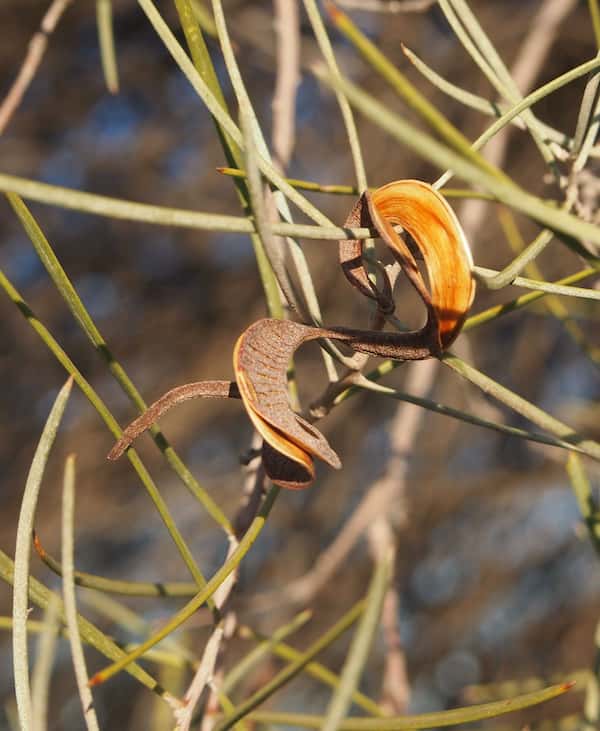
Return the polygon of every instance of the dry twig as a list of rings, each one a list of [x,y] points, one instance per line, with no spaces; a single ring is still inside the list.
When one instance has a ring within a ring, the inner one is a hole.
[[[338,5],[347,9],[352,9],[372,12],[387,13],[403,13],[424,12],[434,5],[437,0],[337,0]]]
[[[296,94],[299,81],[300,51],[300,34],[298,5],[296,0],[274,0],[275,26],[277,35],[276,84],[273,102],[273,143],[275,163],[284,171],[291,158],[295,142],[295,120]]]
[[[406,713],[410,697],[410,688],[408,678],[405,655],[402,646],[398,625],[398,594],[392,579],[385,595],[382,611],[381,622],[385,645],[385,661],[383,677],[381,707],[391,715],[398,715]],[[368,533],[368,541],[371,554],[375,563],[391,552],[395,554],[395,543],[394,534],[388,518],[383,513],[370,527]]]
[[[39,29],[30,40],[27,53],[17,77],[0,107],[0,134],[2,134],[19,105],[27,89],[31,83],[41,62],[47,46],[49,37],[52,33],[71,0],[54,0],[42,20]]]
[[[206,685],[211,688],[202,722],[201,731],[211,731],[214,725],[214,719],[220,708],[218,693],[223,674],[219,664],[224,648],[224,644],[235,632],[237,625],[237,618],[234,612],[225,608],[238,577],[237,569],[228,578],[215,594],[215,603],[219,610],[225,610],[222,618],[213,632],[205,648],[202,660],[195,677],[186,694],[185,699],[188,704],[185,720],[187,725],[178,726],[178,731],[187,731],[193,718],[193,712]],[[240,507],[234,522],[235,534],[237,538],[230,543],[229,556],[237,545],[237,540],[245,533],[256,514],[264,493],[265,475],[259,456],[248,463]],[[252,443],[252,450],[258,450],[262,440],[255,432]]]

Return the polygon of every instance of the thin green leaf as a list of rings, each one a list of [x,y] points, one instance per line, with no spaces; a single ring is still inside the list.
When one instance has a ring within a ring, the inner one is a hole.
[[[578,174],[585,166],[597,137],[598,130],[600,126],[599,116],[600,112],[600,99],[598,91],[600,84],[600,74],[596,73],[591,75],[586,86],[580,107],[574,140],[573,151],[575,155],[572,172]]]
[[[79,593],[79,601],[93,609],[94,613],[109,620],[111,624],[115,624],[130,634],[146,637],[156,628],[153,623],[110,596],[86,589],[81,589]],[[196,668],[199,661],[195,653],[186,646],[184,637],[180,640],[171,636],[166,638],[162,644],[162,649],[176,655],[191,668]],[[206,611],[204,622],[205,626],[211,626],[214,617]],[[138,643],[131,643],[131,650],[136,647]]]
[[[80,615],[78,615],[78,623],[82,638],[109,659],[117,659],[124,656],[124,652],[107,636],[91,623]],[[34,604],[42,609],[46,609],[53,596],[57,596],[44,585],[32,576],[29,576],[29,600]],[[167,701],[169,694],[164,691],[153,677],[136,664],[132,664],[127,666],[127,672],[134,677],[142,684],[159,695]],[[14,579],[15,567],[14,563],[7,554],[0,550],[0,578],[10,585],[14,585]],[[61,618],[64,622],[64,615],[61,601]]]
[[[202,32],[202,24],[198,18],[198,3],[191,0],[174,0],[174,2],[190,53],[196,70],[213,95],[215,100],[225,114],[229,116],[229,110]],[[213,113],[212,118],[217,130],[226,157],[230,164],[241,164],[241,151],[239,147],[222,125],[217,117]],[[244,185],[235,186],[243,208],[247,205],[248,199],[247,192]],[[214,36],[217,37],[217,31],[212,14],[210,14],[211,21],[214,28]]]
[[[393,560],[393,550],[387,550],[377,564],[366,599],[366,607],[353,637],[347,657],[340,675],[340,682],[333,695],[329,704],[322,727],[323,731],[335,731],[346,715],[351,705],[353,694],[358,685],[366,664],[380,620],[384,597],[391,579]]]
[[[117,439],[121,436],[122,432],[111,412],[47,329],[38,319],[16,289],[0,269],[0,286],[8,296],[58,361],[73,378],[86,397],[101,417],[112,434]],[[127,457],[144,485],[171,537],[190,572],[200,586],[204,581],[200,570],[196,565],[191,553],[176,525],[160,492],[134,449],[130,448],[127,452]]]
[[[496,90],[507,100],[510,95],[508,90],[488,61],[475,44],[459,19],[455,11],[453,6],[449,0],[438,0],[440,8],[444,14],[446,19],[463,47],[478,67]]]
[[[572,150],[574,154],[578,154],[583,144],[586,134],[591,122],[596,99],[600,82],[600,74],[592,72],[586,84],[579,109]]]
[[[258,156],[252,129],[252,119],[248,114],[248,109],[245,105],[240,107],[240,118],[245,147],[245,161],[248,174],[247,181],[251,206],[258,235],[253,238],[254,251],[269,313],[272,318],[284,319],[284,312],[279,287],[280,287],[290,305],[298,307],[283,261],[283,252],[275,241],[268,219],[264,197],[264,191],[257,160]]]
[[[419,72],[428,80],[441,91],[468,107],[490,116],[499,117],[508,113],[518,105],[509,106],[506,102],[494,102],[454,85],[436,72],[430,67],[411,50],[403,45],[402,50],[407,57]],[[538,120],[540,126],[546,138],[555,142],[565,148],[569,149],[573,142],[563,133]],[[525,129],[525,125],[515,114],[509,121],[521,129]],[[528,100],[531,95],[527,95],[522,101]],[[535,102],[532,102],[521,108],[526,108]],[[552,93],[550,89],[546,94]],[[539,91],[545,87],[540,87]]]
[[[336,195],[345,195],[360,196],[360,191],[356,186],[332,184],[322,184],[312,181],[293,178],[286,178],[287,182],[294,187],[300,189],[315,192]],[[495,201],[495,197],[482,192],[468,189],[447,188],[443,188],[438,191],[447,198],[472,198],[480,200],[486,200]],[[222,167],[218,167],[217,171],[222,174],[233,177],[246,178],[246,171],[241,169]],[[372,185],[368,189],[371,191],[376,190]]]
[[[537,291],[523,295],[508,302],[491,307],[475,315],[468,317],[463,326],[463,332],[464,332],[494,320],[500,317],[523,308],[547,296],[548,292],[537,290]],[[587,268],[552,283],[557,286],[567,286],[574,283],[594,275],[598,276],[599,273],[597,268]]]
[[[352,109],[342,90],[338,89],[335,93],[341,113],[353,163],[357,185],[361,193],[368,188],[366,171],[357,128]],[[316,0],[304,0],[304,6],[323,57],[330,73],[334,76],[339,76],[339,67]],[[376,271],[367,259],[366,263],[369,269],[369,276],[375,281]],[[374,251],[374,241],[370,239],[365,242],[366,251]],[[359,363],[354,368],[361,367]],[[366,356],[362,360],[366,362]]]
[[[173,651],[161,650],[154,649],[147,652],[144,657],[145,660],[170,667],[195,670],[199,662],[196,658],[192,661]],[[41,634],[45,629],[44,621],[28,620],[27,625],[27,629],[30,634]],[[12,631],[13,625],[12,617],[0,616],[0,630],[7,630]],[[65,627],[59,627],[59,632],[60,636],[68,639],[69,633]],[[131,643],[126,645],[122,649],[127,650],[137,648],[137,643]]]
[[[360,193],[368,188],[365,167],[356,125],[351,107],[343,93],[338,91],[336,97],[342,116],[354,167],[357,185]],[[304,0],[304,6],[318,44],[327,65],[332,75],[339,75],[339,69],[333,49],[318,7],[315,0]]]
[[[303,667],[303,671],[307,674],[334,689],[338,687],[339,683],[339,676],[332,672],[321,664],[315,661],[312,661]],[[386,715],[377,703],[359,691],[354,691],[352,698],[353,703],[361,708],[371,715],[380,717]],[[280,640],[272,644],[271,651],[277,656],[289,662],[296,661],[302,657],[302,653]],[[261,635],[250,630],[252,638],[263,643],[270,643],[270,638]]]
[[[490,276],[482,275],[481,278],[485,285],[489,289],[500,289],[512,284],[517,277],[518,273],[522,271],[540,255],[553,239],[554,235],[552,231],[545,229],[538,234],[535,239],[518,254],[504,269]]]
[[[504,95],[507,100],[514,104],[522,99],[521,93],[506,66],[487,35],[465,0],[450,0],[454,10],[477,45],[481,53],[493,71],[492,84],[494,76],[499,82],[496,87],[499,92]],[[528,129],[545,162],[554,168],[555,159],[552,151],[544,138],[543,131],[539,126],[538,122],[531,111],[528,109],[523,111],[522,118]]]
[[[15,554],[13,603],[13,660],[15,691],[20,723],[24,729],[31,729],[33,721],[29,677],[27,631],[29,569],[31,548],[31,534],[41,485],[49,454],[55,439],[72,387],[74,378],[70,377],[59,392],[46,422],[31,464],[24,491],[18,521]]]
[[[26,199],[101,216],[160,225],[224,232],[254,233],[255,229],[253,222],[244,217],[197,212],[188,210],[157,206],[92,194],[58,186],[54,186],[0,173],[0,191],[16,193]],[[301,238],[335,240],[346,237],[367,238],[377,235],[376,231],[364,228],[346,229],[332,225],[325,226],[281,223],[272,225],[273,233],[282,236],[297,236]]]
[[[190,0],[193,12],[202,30],[213,38],[217,38],[217,31],[213,16],[200,0]]]
[[[343,87],[349,100],[376,124],[425,159],[443,168],[449,168],[465,180],[475,185],[480,185],[490,192],[500,201],[552,229],[562,232],[571,237],[600,244],[600,228],[592,224],[582,221],[576,217],[546,203],[529,193],[512,182],[501,181],[466,160],[390,111],[371,95],[360,89],[343,77],[337,80],[327,76],[325,71],[316,69],[317,75],[334,87],[339,84]]]
[[[133,651],[129,653],[123,658],[97,673],[90,681],[90,685],[97,685],[104,682],[125,668],[131,663],[170,634],[188,619],[210,598],[232,571],[236,569],[262,531],[267,517],[280,489],[273,485],[264,499],[260,510],[241,540],[238,546],[228,559],[207,583],[205,587],[173,617],[170,621]]]
[[[592,491],[592,488],[581,459],[575,454],[570,454],[567,460],[566,469],[583,519],[587,527],[591,542],[598,554],[600,554],[600,517]]]
[[[7,197],[13,209],[19,218],[39,257],[73,315],[102,359],[115,379],[140,413],[146,411],[147,405],[121,364],[115,357],[88,312],[36,220],[20,198],[10,192]],[[157,425],[153,425],[150,429],[156,445],[163,453],[168,463],[194,497],[200,502],[209,514],[229,535],[234,531],[229,521],[216,503],[195,478],[172,447]]]
[[[432,69],[409,48],[402,44],[402,50],[404,54],[416,69],[433,85],[448,96],[468,107],[487,115],[496,117],[500,116],[501,112],[498,104],[466,90],[453,84]],[[522,122],[520,126],[522,129]]]
[[[560,685],[551,686],[541,691],[537,691],[501,701],[447,711],[437,712],[412,716],[408,715],[384,719],[347,718],[338,725],[339,731],[398,731],[414,729],[424,729],[456,725],[493,718],[540,704],[563,694],[571,689],[574,683],[565,683]],[[321,729],[324,720],[322,716],[271,712],[254,712],[249,718],[263,724],[276,724]]]
[[[112,0],[96,0],[96,13],[98,34],[102,66],[105,81],[108,91],[113,94],[117,94],[119,90],[119,79],[115,48],[113,24],[112,9]]]
[[[597,48],[600,50],[600,8],[597,0],[588,0],[588,6],[592,23],[593,30]]]
[[[550,313],[562,326],[573,341],[597,367],[600,366],[600,350],[589,343],[585,333],[576,321],[572,319],[567,305],[560,299],[554,295],[544,300],[544,306]],[[500,222],[510,246],[514,252],[519,252],[524,249],[524,242],[512,216],[507,217],[505,211],[501,209],[498,213]],[[544,278],[536,262],[530,261],[524,269],[529,276],[539,280]]]
[[[40,621],[28,619],[27,624],[27,632],[35,634],[41,634],[45,629],[44,621]],[[0,629],[12,631],[13,627],[13,620],[12,616],[0,616]],[[59,628],[59,633],[66,638],[67,632],[63,628]]]
[[[268,682],[235,709],[235,713],[228,715],[217,724],[214,731],[225,731],[233,726],[238,721],[247,715],[254,709],[303,670],[306,665],[320,652],[331,644],[359,618],[365,607],[365,601],[361,600],[357,603],[334,625],[293,662],[278,673]]]
[[[514,427],[480,418],[475,415],[437,402],[433,400],[412,395],[377,383],[369,378],[369,377],[357,379],[355,388],[372,391],[402,401],[415,404],[427,410],[477,426],[492,430],[509,436],[585,454],[585,449],[566,440]],[[344,400],[347,392],[343,392],[336,400],[336,405]]]
[[[151,597],[191,597],[197,593],[198,585],[192,582],[141,582],[111,579],[77,570],[74,573],[74,583],[79,586],[103,592],[128,596]],[[46,551],[39,540],[38,536],[34,532],[34,544],[39,557],[47,567],[59,576],[63,576],[63,567],[60,562]]]
[[[226,694],[230,694],[233,689],[246,677],[248,677],[251,670],[266,656],[271,652],[277,643],[288,637],[300,629],[312,618],[313,614],[311,610],[306,610],[296,615],[291,621],[280,627],[269,637],[263,640],[236,664],[234,668],[224,677],[221,686],[221,691]],[[241,636],[247,633],[240,631]],[[247,631],[253,636],[251,630]]]
[[[520,277],[517,276],[509,282],[512,286],[521,287],[551,294],[596,301],[600,300],[600,291],[594,289],[568,286],[556,283],[551,283],[540,280]],[[475,266],[472,271],[477,275],[483,278],[485,282],[490,282],[488,281],[499,273],[496,270]],[[597,269],[589,270],[590,271],[600,273]]]
[[[449,352],[442,355],[441,362],[448,366],[457,373],[476,385],[482,390],[543,429],[576,446],[595,459],[600,461],[600,444],[592,440],[586,439],[579,435],[570,427],[504,386],[503,386]]]

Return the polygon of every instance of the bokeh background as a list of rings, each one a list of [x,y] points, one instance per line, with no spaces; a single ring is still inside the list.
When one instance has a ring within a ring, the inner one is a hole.
[[[595,626],[600,612],[600,573],[564,469],[565,455],[425,412],[410,454],[403,498],[390,514],[397,533],[398,625],[407,664],[411,712],[442,709],[465,701],[465,686],[535,677],[544,681],[593,666]],[[240,214],[231,181],[214,171],[225,162],[209,115],[132,0],[113,2],[121,91],[112,97],[103,85],[93,3],[73,3],[59,24],[33,84],[0,142],[1,171],[115,197],[205,211]],[[31,208],[108,343],[149,402],[173,386],[192,380],[232,377],[231,350],[240,331],[267,312],[249,238],[116,221],[33,204]],[[373,483],[383,475],[392,453],[397,402],[364,393],[337,407],[321,426],[344,462],[340,473],[320,468],[316,484],[304,493],[282,493],[261,539],[244,562],[234,603],[241,622],[268,633],[304,606],[287,599],[285,587],[311,569]],[[132,580],[187,580],[186,571],[130,465],[105,461],[112,438],[83,396],[75,390],[46,473],[36,525],[46,549],[60,552],[60,489],[63,458],[77,452],[77,566],[83,570]],[[540,304],[462,337],[456,350],[483,371],[591,436],[599,436],[596,401],[600,391],[600,373]],[[65,373],[9,300],[0,295],[0,546],[12,555],[20,499],[36,441]],[[446,98],[415,73],[400,49],[403,42],[452,82],[493,99],[493,91],[458,44],[439,10],[435,6],[420,14],[352,13],[359,25],[471,139],[482,131],[488,120]],[[243,478],[238,460],[250,445],[252,430],[238,402],[204,401],[183,405],[163,419],[164,431],[197,477],[230,516],[238,509]],[[124,425],[135,414],[62,302],[7,202],[0,200],[0,265]],[[297,99],[297,139],[288,174],[326,183],[354,183],[351,159],[335,99],[306,69],[319,55],[307,21],[302,19],[303,72]],[[268,138],[275,76],[273,10],[270,2],[229,0],[225,9],[252,100]],[[206,575],[221,564],[227,548],[223,537],[170,470],[148,437],[138,446]],[[368,587],[372,562],[361,539],[329,581],[309,602],[315,617],[293,641],[302,648],[338,618]],[[365,309],[338,269],[334,242],[306,241],[304,246],[327,324],[365,324]],[[7,92],[48,3],[33,0],[5,0],[0,5],[0,94]],[[371,185],[405,177],[433,180],[440,173],[357,116]],[[542,4],[537,0],[471,3],[507,63],[514,62]],[[561,23],[533,85],[539,85],[596,54],[586,2],[579,2]],[[147,729],[153,697],[122,675],[96,693],[103,728]],[[453,203],[465,220],[477,264],[499,268],[512,257],[491,204],[482,215]],[[523,422],[445,369],[437,369],[432,392],[433,398],[515,426]],[[535,194],[553,195],[536,148],[523,132],[511,131],[502,165]],[[83,729],[66,643],[61,644],[52,686],[51,729]],[[392,108],[408,114],[388,86],[332,31],[341,70]],[[539,103],[536,114],[554,127],[572,135],[585,78]],[[304,677],[276,697],[278,708],[315,711],[327,704],[328,692]],[[327,380],[315,345],[298,354],[299,381],[304,404],[320,394]],[[10,634],[0,634],[0,728],[8,728],[13,689]],[[576,270],[577,260],[555,242],[539,262],[548,280]],[[141,599],[126,603],[154,626],[177,609],[177,601]],[[581,694],[502,724],[558,718],[581,709]],[[380,688],[384,645],[377,643],[362,687],[377,698]],[[121,642],[134,638],[81,596],[81,609]],[[342,222],[353,202],[349,197],[313,196],[330,218]],[[203,613],[180,635],[199,653],[208,633]],[[593,344],[598,310],[579,306],[572,310]],[[479,288],[473,311],[516,296],[515,288],[491,294]],[[416,301],[401,287],[398,310],[407,321],[419,316]],[[334,670],[340,667],[348,643],[343,639],[323,658]],[[257,671],[245,691],[268,679],[278,663],[271,660]],[[230,666],[252,643],[232,640],[225,661]],[[55,588],[60,582],[34,556],[34,574]],[[217,43],[209,42],[219,76],[229,90]],[[10,614],[11,589],[1,585],[0,613]],[[401,388],[406,369],[398,368],[385,382]],[[170,2],[160,8],[174,29],[179,27]],[[536,228],[519,219],[522,234],[529,240]],[[102,667],[102,657],[89,651],[90,669]]]

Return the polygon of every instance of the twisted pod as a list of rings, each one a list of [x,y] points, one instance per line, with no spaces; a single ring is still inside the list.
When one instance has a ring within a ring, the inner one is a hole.
[[[414,179],[391,182],[371,193],[365,192],[356,203],[345,222],[346,227],[364,226],[376,230],[425,305],[428,319],[422,329],[406,332],[382,331],[386,316],[394,312],[393,283],[389,268],[381,270],[383,282],[380,290],[370,281],[364,261],[363,240],[343,240],[339,242],[339,262],[348,281],[365,296],[377,302],[377,313],[372,329],[364,330],[341,327],[324,328],[305,325],[286,320],[262,319],[249,326],[238,338],[233,354],[235,381],[206,381],[188,384],[169,391],[127,427],[109,454],[108,459],[116,459],[167,410],[177,403],[197,397],[228,397],[241,398],[252,423],[263,438],[262,457],[266,474],[276,484],[293,490],[308,487],[314,480],[314,456],[337,469],[341,467],[339,458],[320,431],[292,410],[287,391],[287,367],[296,349],[309,340],[328,338],[344,342],[354,351],[399,360],[417,360],[439,356],[457,337],[473,299],[475,287],[471,274],[472,261],[470,249],[456,216],[443,197],[428,184]],[[428,287],[417,265],[416,257],[422,258],[427,271]],[[400,225],[408,235],[403,238],[393,226]]]

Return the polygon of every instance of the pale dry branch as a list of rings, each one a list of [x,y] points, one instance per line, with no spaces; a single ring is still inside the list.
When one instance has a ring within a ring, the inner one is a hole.
[[[176,731],[189,731],[193,718],[195,708],[204,690],[211,679],[217,659],[224,631],[222,620],[213,631],[205,647],[202,658],[193,680],[188,689],[184,698],[185,706],[175,710],[176,724]]]
[[[300,76],[299,72],[300,62],[300,32],[298,4],[295,0],[274,0],[275,26],[277,37],[276,67],[277,71],[275,91],[272,107],[273,111],[273,138],[274,160],[281,170],[285,170],[291,158],[295,142],[295,122],[296,94]]]
[[[406,657],[402,643],[398,624],[399,618],[399,599],[397,590],[393,584],[388,590],[384,602],[382,614],[382,626],[385,643],[385,661],[380,704],[385,711],[391,715],[401,715],[407,712],[410,699],[410,685],[407,667]]]
[[[67,7],[73,0],[53,0],[42,20],[38,31],[34,34],[29,43],[27,53],[17,76],[14,82],[0,107],[0,135],[4,132],[10,120],[14,114],[33,79],[39,67],[47,47],[49,38]]]
[[[347,9],[352,9],[371,12],[386,13],[412,13],[425,12],[436,3],[437,0],[338,0],[338,5]]]
[[[410,688],[407,670],[406,659],[403,649],[398,626],[398,607],[399,603],[397,590],[392,579],[385,595],[381,618],[381,624],[384,641],[384,651],[385,655],[380,706],[390,715],[398,715],[406,713],[410,698]],[[376,563],[389,553],[395,554],[395,539],[393,530],[386,515],[382,514],[370,527],[367,536],[371,555]]]
[[[188,731],[193,718],[193,712],[205,688],[209,687],[210,691],[202,721],[201,731],[211,731],[215,722],[215,717],[220,707],[218,694],[223,675],[219,665],[226,641],[233,636],[237,627],[237,618],[235,612],[226,609],[227,602],[236,583],[239,573],[236,569],[214,594],[216,607],[223,612],[223,617],[214,630],[205,648],[201,662],[194,678],[185,695],[186,708],[184,713],[179,716],[177,731]],[[264,493],[265,485],[265,473],[258,455],[247,464],[240,506],[234,521],[235,538],[231,537],[228,558],[238,545],[238,540],[248,528],[256,514]],[[262,443],[259,435],[254,433],[251,448],[255,454]]]

